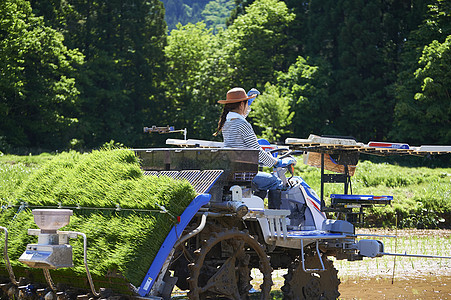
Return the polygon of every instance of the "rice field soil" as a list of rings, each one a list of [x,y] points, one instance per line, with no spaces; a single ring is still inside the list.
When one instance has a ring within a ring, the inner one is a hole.
[[[451,299],[451,277],[447,276],[434,277],[433,275],[428,277],[403,279],[397,279],[392,283],[391,279],[367,279],[350,281],[346,281],[340,285],[340,292],[341,294],[339,299],[345,300],[386,299],[426,299],[430,300]]]
[[[350,262],[345,260],[334,261],[334,265],[337,269],[341,282],[339,290],[341,294],[340,299],[451,299],[451,259],[420,258],[406,257],[383,256],[378,258],[366,258],[361,261]],[[447,256],[451,257],[451,230],[419,230],[415,229],[401,230],[375,229],[357,229],[356,234],[397,236],[397,238],[364,236],[360,238],[381,240],[385,247],[385,252],[392,253],[400,253]]]
[[[334,261],[334,265],[339,272],[338,274],[342,282],[339,290],[341,294],[340,299],[451,299],[451,259],[420,258],[386,256],[374,259],[365,259],[360,262]],[[381,237],[364,237],[378,239],[384,242],[385,252],[394,253],[420,254],[427,255],[451,256],[451,230],[384,230],[358,229],[357,234],[397,235],[397,238]]]

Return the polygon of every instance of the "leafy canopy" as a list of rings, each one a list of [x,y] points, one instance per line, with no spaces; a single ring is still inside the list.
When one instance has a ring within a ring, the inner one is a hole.
[[[272,142],[279,140],[283,135],[289,132],[287,129],[295,113],[290,112],[290,99],[285,96],[281,96],[277,87],[267,83],[265,86],[265,93],[257,97],[256,101],[252,102],[250,116],[253,120],[253,123],[262,130],[262,137]]]
[[[420,102],[425,109],[423,117],[428,124],[430,138],[437,140],[441,140],[445,143],[451,143],[451,77],[448,75],[451,74],[451,34],[442,44],[435,40],[424,48],[423,54],[420,58],[419,63],[421,67],[415,72],[415,78],[422,82],[421,91],[415,94],[415,100]]]
[[[45,25],[42,17],[36,17],[32,12],[29,2],[24,0],[5,0],[0,2],[0,72],[1,76],[0,85],[0,135],[5,137],[2,150],[30,145],[42,147],[57,147],[62,145],[70,139],[71,129],[78,121],[75,114],[79,92],[76,86],[74,76],[74,68],[83,63],[83,57],[78,50],[69,50],[64,44],[63,34]]]

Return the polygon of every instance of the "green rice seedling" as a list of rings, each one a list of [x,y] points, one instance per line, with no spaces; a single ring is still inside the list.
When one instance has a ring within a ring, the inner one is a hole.
[[[384,256],[382,257],[354,262],[342,261],[336,264],[340,277],[353,278],[361,278],[367,276],[385,278],[393,276],[393,266],[395,269],[394,277],[398,276],[407,277],[416,274],[442,274],[449,271],[451,264],[448,260],[405,257]],[[441,233],[436,236],[434,230],[423,231],[407,230],[398,230],[398,239],[383,237],[372,237],[370,238],[381,240],[384,244],[384,251],[390,253],[424,254],[435,255],[451,256],[451,244],[449,234],[445,231],[437,231]],[[386,234],[386,232],[382,232],[378,234]]]
[[[0,213],[0,225],[8,228],[10,232],[9,253],[13,265],[16,269],[25,267],[17,261],[28,243],[36,242],[36,237],[27,236],[27,228],[37,228],[33,221],[31,210],[35,208],[49,207],[54,208],[60,207],[71,208],[74,212],[70,224],[62,229],[83,232],[88,236],[88,264],[94,277],[101,278],[111,273],[118,274],[134,285],[139,285],[145,275],[162,243],[171,229],[177,223],[173,216],[179,216],[196,195],[190,184],[186,181],[173,180],[167,177],[144,176],[140,168],[138,159],[131,150],[117,149],[113,150],[98,150],[88,154],[73,152],[61,153],[34,171],[27,178],[16,184],[17,190],[8,194],[13,206]],[[60,279],[66,276],[85,276],[82,239],[71,240],[74,257],[74,269],[53,271],[53,276]],[[27,209],[19,211],[20,202],[27,202]],[[162,205],[170,214],[160,213]]]

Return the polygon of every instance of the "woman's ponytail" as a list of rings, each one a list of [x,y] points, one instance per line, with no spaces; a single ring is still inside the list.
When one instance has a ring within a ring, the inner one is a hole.
[[[230,105],[224,105],[222,113],[220,118],[218,122],[218,126],[216,132],[212,135],[216,136],[221,132],[223,127],[226,120],[227,115],[230,111],[229,107],[228,106]]]
[[[227,115],[229,112],[234,110],[238,108],[241,104],[241,102],[235,102],[237,103],[232,103],[226,104],[224,105],[222,113],[220,118],[218,122],[218,126],[216,131],[213,135],[213,136],[217,136],[222,130],[223,127],[226,120]]]

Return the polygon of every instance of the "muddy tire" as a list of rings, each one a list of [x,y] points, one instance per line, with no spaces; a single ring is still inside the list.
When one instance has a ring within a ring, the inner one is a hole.
[[[295,300],[319,299],[323,300],[327,299],[328,300],[337,299],[340,295],[338,288],[340,281],[337,275],[338,271],[334,267],[332,262],[324,256],[321,258],[326,270],[321,272],[314,272],[310,273],[303,270],[301,261],[299,257],[295,260],[288,270],[288,272],[285,276],[285,281],[282,290],[284,295],[284,299]],[[312,252],[308,252],[305,256],[305,269],[321,269],[321,264],[317,255]]]
[[[250,262],[251,257],[249,253],[256,254],[258,258],[260,271],[263,275],[263,282],[260,286],[261,291],[261,295],[260,299],[270,299],[270,294],[272,283],[272,270],[269,259],[260,243],[246,232],[233,229],[214,234],[207,240],[203,244],[201,248],[195,251],[196,261],[189,265],[190,273],[190,277],[188,280],[190,288],[189,299],[234,299],[238,300],[247,298],[252,287],[250,283],[252,279],[250,272],[251,271]]]

